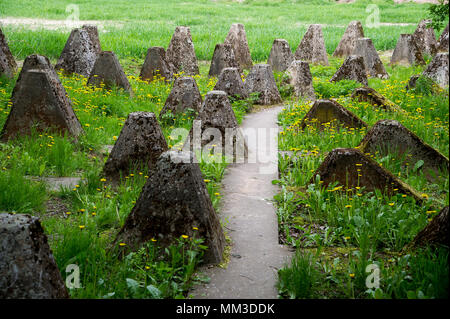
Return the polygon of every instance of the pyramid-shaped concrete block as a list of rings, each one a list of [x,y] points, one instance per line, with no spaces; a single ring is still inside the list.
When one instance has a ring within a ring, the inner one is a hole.
[[[215,91],[222,91],[226,92],[228,96],[234,99],[245,99],[249,97],[249,95],[246,89],[238,68],[224,68],[222,71],[214,88]]]
[[[220,75],[221,71],[225,68],[239,68],[239,65],[236,60],[234,53],[233,47],[229,44],[216,44],[211,63],[209,73],[210,77],[216,76],[216,77]]]
[[[372,192],[379,190],[390,196],[396,193],[408,195],[414,198],[417,202],[421,202],[422,200],[418,193],[408,185],[400,180],[385,169],[372,159],[356,149],[346,148],[337,148],[330,152],[313,175],[308,184],[313,184],[316,180],[316,176],[319,175],[322,182],[322,186],[326,188],[331,184],[337,182],[345,189],[353,189],[357,187],[364,188],[364,192]]]
[[[206,96],[200,112],[193,124],[193,126],[182,150],[191,151],[203,150],[205,154],[212,151],[216,154],[220,154],[236,162],[244,160],[248,154],[246,142],[237,122],[234,112],[228,99],[227,94],[223,91],[209,91]]]
[[[95,52],[97,54],[101,53],[101,46],[99,38],[97,26],[93,25],[83,25],[82,28],[83,29],[87,31]]]
[[[441,174],[448,174],[449,166],[449,161],[447,157],[426,143],[415,134],[397,121],[393,120],[380,120],[369,130],[364,138],[361,142],[358,148],[364,153],[377,154],[377,156],[385,156],[390,154],[403,158],[412,168],[420,159],[424,162],[421,170],[428,176],[434,175],[437,176]],[[434,172],[430,175],[429,170]]]
[[[415,39],[412,34],[401,34],[393,53],[390,62],[391,65],[398,64],[406,66],[417,65],[421,65],[425,64],[425,62],[421,51],[417,44]]]
[[[438,49],[437,47],[438,52],[449,52],[449,26],[447,23],[447,25],[443,32],[439,38],[438,43]]]
[[[388,79],[389,77],[388,73],[387,73],[383,64],[370,38],[361,38],[355,41],[355,48],[352,54],[358,56],[362,56],[365,65],[366,73],[372,77],[377,77],[383,79]]]
[[[449,53],[447,52],[445,53],[440,53],[436,54],[432,61],[431,61],[427,67],[423,72],[422,75],[431,79],[436,83],[443,88],[449,87]]]
[[[55,67],[56,70],[63,70],[64,73],[69,74],[76,73],[88,77],[93,69],[97,57],[97,53],[92,42],[88,31],[82,28],[73,29],[68,39]]]
[[[103,87],[107,89],[111,89],[114,87],[119,87],[132,94],[132,89],[126,76],[120,64],[116,55],[111,51],[102,51],[98,56],[96,60],[92,71],[89,77],[87,84],[99,87]]]
[[[335,101],[333,100],[320,99],[315,101],[313,105],[303,119],[301,125],[301,129],[304,129],[308,126],[313,126],[319,129],[319,130],[323,130],[327,122],[331,125],[340,127],[341,126],[348,128],[360,128],[367,127],[366,123],[360,119],[354,114]]]
[[[152,168],[158,158],[164,151],[168,150],[167,144],[160,126],[154,113],[148,112],[134,112],[129,114],[127,119],[104,167],[102,175],[114,182],[118,182],[122,174],[122,178],[137,169],[141,169]]]
[[[248,43],[245,30],[244,25],[239,23],[232,24],[224,42],[224,43],[232,45],[236,60],[238,63],[241,70],[246,69],[250,69],[253,65]]]
[[[165,102],[164,106],[160,112],[160,118],[169,111],[173,114],[178,114],[183,112],[188,109],[192,109],[198,112],[200,110],[202,103],[202,98],[198,87],[194,78],[190,77],[178,77],[174,82],[173,87],[168,97]]]
[[[191,35],[190,28],[182,26],[177,26],[170,42],[168,48],[166,52],[166,60],[174,66],[174,72],[183,72],[187,75],[194,75],[199,74],[198,64]]]
[[[304,61],[294,60],[286,71],[289,77],[289,84],[293,87],[295,96],[304,98],[314,101],[316,98],[312,82],[312,75],[310,71],[310,68],[308,63]]]
[[[287,41],[283,39],[275,39],[273,43],[271,51],[268,59],[267,64],[271,65],[273,71],[282,72],[286,71],[295,59],[293,54]]]
[[[64,88],[49,61],[46,57],[33,55],[26,58],[21,73],[20,73],[11,97],[12,107],[2,131],[0,135],[0,140],[5,141],[18,135],[27,135],[31,133],[33,125],[39,131],[50,129],[62,133],[66,132],[76,139],[83,131],[80,123],[72,108],[71,103]]]
[[[353,80],[358,82],[366,86],[368,85],[368,81],[363,57],[362,56],[350,55],[344,61],[342,65],[335,73],[331,78],[330,82],[337,82],[345,79],[348,80]]]
[[[360,102],[367,102],[372,105],[383,109],[387,111],[399,111],[400,107],[385,97],[375,90],[369,87],[361,87],[355,89],[350,97]]]
[[[54,299],[69,298],[69,295],[48,243],[46,236],[38,218],[29,215],[0,213],[0,236],[1,240],[0,259],[0,299]]]
[[[416,236],[408,247],[432,246],[436,247],[443,246],[450,247],[450,237],[449,206],[446,206],[435,216],[433,218]]]
[[[164,48],[160,47],[150,47],[147,52],[145,60],[140,73],[140,79],[146,80],[150,82],[158,78],[163,78],[167,81],[172,79],[174,66],[166,60],[166,52]]]
[[[220,263],[226,243],[219,219],[214,209],[199,167],[192,153],[168,151],[160,156],[135,205],[126,220],[115,241],[115,248],[126,250],[134,250],[153,238],[160,247],[167,247],[175,242],[183,235],[193,238],[201,238],[205,240],[204,245],[208,246],[203,259],[205,263]],[[127,246],[119,247],[118,243],[125,243]]]
[[[313,24],[309,26],[307,31],[296,50],[295,55],[295,59],[306,61],[310,63],[317,64],[329,65],[323,34],[321,25],[317,24]]]
[[[4,35],[1,28],[0,29],[0,76],[4,76],[12,79],[17,71],[17,65],[15,60],[10,50]]]
[[[418,46],[423,55],[428,54],[426,55],[434,56],[437,51],[438,42],[437,44],[436,36],[434,30],[431,26],[432,20],[421,20],[413,35]]]
[[[360,38],[364,38],[364,33],[362,25],[360,21],[351,21],[348,26],[337,47],[333,54],[334,57],[338,57],[343,58],[353,54],[354,49],[356,44],[356,40]]]
[[[246,78],[244,84],[247,92],[252,93],[259,93],[259,97],[255,104],[270,105],[277,104],[282,102],[281,96],[276,85],[271,66],[268,64],[259,64],[253,66],[250,72]]]

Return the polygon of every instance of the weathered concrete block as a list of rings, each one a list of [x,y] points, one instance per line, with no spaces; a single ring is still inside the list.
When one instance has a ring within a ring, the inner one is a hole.
[[[217,90],[226,92],[229,96],[235,99],[245,99],[249,97],[249,95],[245,87],[240,74],[238,68],[224,68],[222,71],[214,88],[215,92]]]
[[[281,96],[276,85],[271,66],[267,64],[260,64],[253,66],[244,83],[246,90],[250,93],[259,92],[259,98],[256,104],[266,105],[270,105],[280,103],[282,102]]]
[[[226,93],[223,91],[211,91],[206,94],[205,100],[200,112],[195,121],[183,148],[186,151],[194,151],[202,149],[205,154],[211,152],[226,156],[231,160],[238,161],[242,161],[246,158],[248,154],[246,142],[237,122],[236,118]]]
[[[342,65],[335,73],[329,82],[335,82],[340,81],[345,79],[348,80],[353,80],[361,83],[366,86],[368,85],[368,81],[365,68],[364,61],[363,57],[361,56],[349,55],[345,60]]]
[[[324,123],[331,123],[331,125],[343,126],[347,128],[360,128],[367,127],[367,124],[350,111],[345,108],[334,100],[329,100],[321,99],[315,101],[313,105],[303,119],[301,125],[301,129],[305,129],[309,125],[317,127],[320,130],[324,130]]]
[[[412,196],[419,204],[422,200],[418,193],[408,185],[400,180],[382,167],[376,162],[356,149],[338,148],[331,151],[327,156],[313,175],[308,184],[313,184],[316,180],[316,176],[319,175],[322,182],[322,186],[326,188],[331,184],[337,182],[345,189],[360,187],[366,192],[373,192],[378,189],[390,196],[396,193]]]
[[[102,51],[98,56],[96,60],[92,71],[89,77],[87,84],[99,87],[103,86],[107,89],[111,89],[114,87],[118,87],[122,88],[129,93],[132,93],[132,89],[126,76],[118,60],[116,55],[111,51]]]
[[[360,38],[364,38],[364,33],[362,25],[360,21],[351,21],[348,26],[337,47],[333,54],[334,57],[339,57],[343,58],[353,54],[354,49],[356,44],[356,40]]]
[[[439,37],[437,50],[439,51],[437,52],[449,52],[449,26],[447,23],[447,25],[440,37]]]
[[[423,72],[422,75],[431,79],[440,86],[444,88],[449,86],[449,53],[447,52],[445,53],[440,53],[436,54],[432,61],[431,61],[427,67]]]
[[[199,71],[193,43],[189,27],[177,26],[170,42],[168,48],[166,52],[166,56],[167,62],[171,63],[175,67],[174,72],[179,72],[183,71],[187,75],[194,75],[199,74]]]
[[[237,61],[241,69],[250,69],[253,64],[248,44],[245,29],[243,24],[237,23],[231,24],[231,26],[224,43],[231,44]]]
[[[0,76],[5,76],[9,78],[13,78],[15,73],[17,72],[17,65],[13,56],[10,50],[4,35],[1,28],[0,29]]]
[[[446,206],[430,221],[425,228],[418,233],[414,239],[411,244],[412,247],[429,246],[443,246],[450,247],[450,242],[449,211],[449,206]]]
[[[309,63],[302,61],[296,60],[291,63],[287,71],[289,78],[289,84],[293,87],[295,96],[300,97],[300,96],[315,101],[316,97],[312,83],[312,75],[310,71]]]
[[[116,246],[122,242],[127,244],[122,249],[127,251],[135,249],[153,238],[157,240],[158,245],[167,247],[182,235],[205,239],[205,245],[209,247],[204,256],[204,263],[220,263],[225,245],[225,238],[218,217],[215,212],[198,164],[194,162],[192,153],[169,151],[162,154],[159,158],[135,205],[126,220],[115,241]]]
[[[219,76],[222,70],[229,67],[234,68],[239,68],[239,64],[236,60],[234,53],[233,48],[231,44],[216,44],[211,63],[209,73],[209,77],[215,76]]]
[[[0,299],[43,299],[70,298],[57,266],[43,230],[38,218],[27,215],[2,213],[0,216]]]
[[[388,79],[389,77],[388,73],[387,73],[383,64],[370,38],[361,38],[355,41],[355,48],[352,55],[362,56],[364,64],[366,71],[366,73],[372,77],[377,77],[383,79]]]
[[[433,175],[448,174],[449,168],[449,162],[448,158],[438,151],[427,144],[411,131],[395,120],[380,120],[370,129],[358,147],[362,152],[367,153],[376,154],[380,156],[385,156],[390,154],[404,157],[404,161],[413,167],[419,160],[423,160],[424,162],[421,168],[429,179]],[[431,169],[432,174],[429,173]]]
[[[411,34],[401,34],[399,39],[397,43],[390,61],[390,65],[398,64],[407,66],[416,65],[421,65],[425,64],[421,51],[416,42],[415,37]]]
[[[87,31],[95,52],[97,54],[101,53],[101,46],[99,38],[97,26],[93,25],[83,25],[82,28],[83,29]]]
[[[400,107],[370,87],[361,87],[355,89],[352,94],[351,98],[361,102],[367,102],[374,106],[382,108],[387,111],[391,111],[400,110]]]
[[[167,81],[172,79],[174,66],[166,60],[166,51],[161,47],[150,47],[147,52],[145,60],[140,73],[140,78],[151,82],[152,81],[159,76],[164,78]]]
[[[154,113],[148,112],[134,112],[129,114],[127,119],[103,169],[102,175],[114,182],[119,182],[121,175],[125,176],[132,172],[134,169],[147,168],[151,169],[160,155],[169,148],[168,147],[162,131]]]
[[[202,98],[199,90],[195,80],[191,77],[178,77],[174,82],[173,87],[166,101],[164,106],[160,112],[159,118],[161,118],[163,114],[167,113],[169,111],[173,114],[183,113],[186,109],[190,108],[196,111],[200,110],[202,102]]]
[[[432,21],[430,20],[421,20],[413,35],[418,46],[423,55],[427,54],[433,56],[437,53],[437,48],[438,42],[437,44],[436,36],[434,30],[430,25]]]
[[[26,135],[31,133],[31,128],[36,125],[37,130],[42,130],[51,129],[61,133],[67,132],[75,138],[82,134],[83,130],[72,108],[70,100],[55,71],[46,57],[37,55],[33,55],[26,58],[11,97],[12,107],[2,131],[0,135],[0,140],[5,141],[18,135]]]
[[[58,70],[62,69],[64,73],[69,74],[76,73],[88,77],[93,69],[97,56],[97,52],[91,40],[90,33],[85,29],[81,28],[73,29],[67,41],[55,67]]]
[[[272,46],[270,54],[268,59],[267,64],[272,65],[271,66],[274,71],[281,72],[287,70],[294,60],[294,56],[287,41],[283,39],[275,39]]]
[[[309,26],[307,31],[296,50],[295,55],[295,59],[306,61],[310,63],[317,64],[329,65],[327,54],[325,46],[323,34],[322,30],[321,25],[317,24],[313,24]]]

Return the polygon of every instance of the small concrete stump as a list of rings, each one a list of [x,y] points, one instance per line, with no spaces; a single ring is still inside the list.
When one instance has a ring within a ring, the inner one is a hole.
[[[331,151],[327,156],[313,175],[308,184],[313,184],[316,180],[316,176],[319,175],[322,182],[322,186],[326,188],[331,184],[337,182],[345,189],[352,189],[360,187],[365,189],[358,191],[373,192],[378,189],[390,196],[396,193],[412,196],[419,204],[422,200],[416,191],[393,175],[382,167],[372,159],[356,149],[346,148],[338,148]]]
[[[414,133],[395,120],[380,120],[369,130],[361,142],[358,148],[365,153],[376,154],[379,156],[385,156],[390,154],[398,156],[404,160],[404,164],[408,163],[412,168],[420,159],[424,162],[422,167],[420,168],[425,174],[429,180],[433,180],[433,176],[438,176],[442,174],[448,174],[449,168],[449,159],[441,153],[426,143]]]
[[[247,69],[251,69],[253,65],[248,43],[247,39],[244,25],[239,23],[232,24],[224,42],[224,43],[232,45],[235,57],[238,64],[241,70]]]
[[[182,26],[178,26],[175,30],[170,42],[168,48],[166,52],[166,61],[174,66],[174,73],[184,72],[185,75],[195,75],[199,74],[197,58],[195,54],[194,46],[191,35],[190,28]]]
[[[380,107],[386,111],[396,111],[400,110],[400,107],[370,87],[361,87],[355,89],[350,97],[360,102],[367,102],[372,105],[376,107]]]
[[[312,101],[316,100],[315,92],[313,86],[313,81],[311,71],[308,63],[304,61],[294,60],[291,64],[287,70],[287,72],[289,79],[289,84],[294,90],[294,95],[297,97],[302,97],[308,99]]]
[[[310,63],[317,64],[329,65],[323,34],[322,30],[321,25],[317,24],[311,24],[308,29],[296,50],[295,55],[295,59],[298,60],[306,61]]]
[[[119,62],[117,57],[114,52],[110,51],[102,51],[98,56],[88,80],[87,84],[98,87],[103,87],[106,89],[111,89],[115,87],[121,88],[132,95],[132,89],[126,76]]]
[[[177,114],[181,113],[190,108],[197,112],[201,110],[200,109],[202,104],[202,98],[200,92],[196,83],[195,79],[191,77],[178,77],[175,81],[172,89],[168,97],[165,102],[164,106],[160,112],[159,116],[160,118],[169,111],[173,114]]]
[[[230,44],[216,44],[211,63],[209,73],[210,78],[214,76],[219,76],[221,72],[224,68],[239,68],[239,65],[235,57],[232,45]]]
[[[271,65],[273,71],[284,72],[291,65],[294,60],[294,56],[287,41],[283,39],[275,39],[272,46],[270,54],[268,59],[267,64]]]
[[[46,57],[37,55],[33,55],[26,58],[21,73],[20,73],[11,97],[12,106],[0,136],[0,141],[6,141],[19,135],[27,135],[31,134],[33,125],[39,131],[50,129],[62,134],[66,132],[76,139],[83,131],[80,123],[72,108],[69,98],[55,71]]]
[[[368,127],[366,123],[360,119],[353,113],[345,108],[334,100],[321,99],[315,101],[312,107],[303,119],[300,127],[303,131],[308,126],[313,126],[320,130],[324,130],[326,122],[331,124],[329,125],[336,125],[338,128],[342,126],[348,128],[363,128]]]
[[[169,63],[166,59],[166,52],[164,48],[160,47],[150,47],[147,52],[147,54],[144,63],[140,72],[140,78],[147,81],[151,82],[156,79],[160,78],[169,81],[172,79],[174,66]]]
[[[253,66],[244,83],[246,89],[249,93],[259,93],[259,97],[256,103],[263,105],[270,105],[277,104],[282,102],[281,96],[276,85],[271,66],[268,64],[260,64]]]
[[[330,82],[337,82],[345,79],[348,80],[353,80],[358,82],[368,87],[368,82],[363,56],[349,55],[345,60],[342,65],[335,73],[331,78]]]
[[[46,236],[38,218],[29,215],[0,213],[0,299],[56,299],[69,298],[69,295],[48,243]]]
[[[337,47],[333,54],[334,57],[344,58],[352,54],[354,50],[356,42],[359,38],[364,38],[364,33],[362,25],[360,21],[351,21],[348,26]]]
[[[204,245],[208,246],[203,259],[205,263],[211,263],[216,264],[222,261],[223,250],[226,244],[225,239],[218,216],[215,212],[198,164],[193,154],[183,152],[167,151],[160,156],[135,205],[127,218],[123,227],[118,234],[115,240],[114,247],[127,252],[136,249],[146,242],[153,239],[162,247],[167,247],[172,244],[183,235],[198,238],[204,238]],[[118,243],[125,243],[127,246],[119,247]]]
[[[439,37],[437,50],[439,51],[437,52],[449,52],[449,26],[447,23],[447,25],[440,37]]]
[[[430,25],[432,21],[430,20],[421,20],[413,35],[418,46],[423,55],[428,54],[426,55],[434,56],[437,51],[438,42],[437,44],[436,36],[434,30]]]
[[[217,82],[214,88],[215,91],[222,91],[226,92],[228,96],[232,98],[237,100],[242,99],[248,99],[249,95],[242,80],[240,73],[238,68],[224,68],[220,74]]]
[[[15,74],[17,71],[17,65],[15,60],[10,50],[4,35],[1,28],[0,29],[0,76],[4,76],[8,78],[13,78]]]
[[[421,65],[425,64],[423,56],[419,47],[418,46],[414,37],[412,34],[401,34],[393,53],[390,62],[391,65],[399,64],[405,66],[417,65]]]
[[[135,170],[148,168],[150,170],[156,162],[158,158],[164,151],[168,150],[167,144],[160,126],[154,113],[148,112],[134,112],[129,114],[117,140],[109,155],[103,170],[102,174],[108,181],[119,182],[121,177],[124,177]]]
[[[388,73],[387,73],[383,64],[370,38],[361,38],[355,41],[355,48],[352,55],[362,56],[363,58],[365,68],[368,75],[372,77],[377,77],[383,79],[388,79],[389,77]]]
[[[209,154],[225,156],[230,160],[237,162],[243,162],[247,157],[248,151],[245,139],[240,129],[227,95],[224,91],[209,91],[205,97],[205,100],[200,112],[196,119],[183,147],[183,151],[193,151],[202,150],[202,155],[206,161]]]
[[[91,40],[89,32],[83,28],[73,29],[67,41],[55,67],[56,70],[62,70],[66,74],[71,74],[76,73],[88,77],[93,69],[98,53]]]

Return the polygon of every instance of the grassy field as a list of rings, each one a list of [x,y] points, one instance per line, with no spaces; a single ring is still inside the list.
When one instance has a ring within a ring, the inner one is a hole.
[[[202,256],[202,241],[197,238],[181,238],[166,252],[154,242],[121,260],[108,252],[109,245],[131,210],[147,177],[147,171],[136,171],[125,177],[119,187],[113,188],[99,176],[107,156],[104,146],[114,144],[128,113],[135,111],[160,112],[173,84],[160,81],[149,83],[137,78],[148,46],[167,46],[176,25],[190,25],[198,59],[206,61],[211,58],[215,44],[224,40],[231,22],[243,22],[254,61],[266,61],[274,38],[286,38],[294,51],[309,23],[322,23],[328,54],[334,51],[349,21],[358,19],[365,25],[367,4],[376,3],[380,9],[382,23],[412,23],[405,26],[396,25],[364,30],[380,51],[393,49],[400,33],[413,32],[418,22],[427,16],[426,5],[409,3],[396,5],[391,1],[358,1],[352,4],[337,4],[333,1],[247,1],[240,3],[225,1],[102,1],[79,1],[80,20],[105,21],[105,32],[99,33],[103,49],[116,51],[135,92],[134,99],[119,90],[105,91],[86,87],[86,77],[59,75],[72,103],[74,109],[86,133],[74,144],[66,137],[40,131],[0,145],[0,211],[35,214],[40,217],[64,279],[66,266],[73,263],[80,265],[82,289],[71,290],[71,296],[77,298],[186,298],[192,282],[206,280],[194,272]],[[278,120],[283,129],[279,139],[279,149],[309,154],[292,166],[285,157],[280,159],[280,192],[276,197],[281,241],[298,249],[292,264],[280,271],[279,289],[281,297],[304,298],[319,297],[334,298],[411,298],[448,296],[448,250],[402,251],[404,247],[450,199],[448,171],[431,184],[416,167],[404,167],[395,155],[374,159],[424,195],[425,203],[419,207],[411,198],[398,195],[390,199],[381,194],[364,194],[356,190],[348,195],[313,184],[307,185],[307,181],[329,151],[337,147],[355,147],[365,134],[365,130],[341,131],[327,130],[319,135],[314,129],[298,134],[298,124],[309,109],[307,101],[294,99],[282,83],[283,73],[274,75],[286,105]],[[403,112],[387,113],[350,99],[349,94],[359,85],[351,80],[333,84],[328,81],[344,60],[330,58],[330,66],[311,66],[316,93],[322,98],[335,98],[371,126],[379,119],[396,119],[442,153],[449,155],[449,128],[448,89],[432,95],[428,86],[406,92],[405,86],[410,76],[421,72],[423,67],[386,67],[391,76],[389,80],[370,79],[368,84],[400,106]],[[69,30],[31,30],[26,27],[7,25],[2,27],[15,57],[20,60],[33,53],[44,54],[56,61],[69,35]],[[0,17],[21,17],[64,20],[67,16],[66,7],[71,1],[4,1],[0,1]],[[220,185],[226,164],[200,164],[213,204],[217,210],[221,198]],[[172,120],[165,120],[160,123],[170,148],[180,143],[168,135],[174,127],[190,128],[196,114],[188,112]],[[75,187],[52,191],[43,182],[30,181],[30,177],[74,176],[83,178]],[[4,124],[11,107],[9,100],[16,81],[0,78],[0,128]],[[381,267],[382,285],[380,290],[367,291],[364,286],[365,266],[375,262]],[[213,89],[216,79],[207,77],[209,62],[200,62],[200,75],[195,77],[202,95]],[[236,115],[240,122],[252,101],[232,104]]]
[[[99,35],[104,50],[113,50],[120,57],[144,57],[149,46],[160,46],[167,47],[175,27],[179,25],[190,26],[197,56],[201,60],[210,60],[216,43],[223,42],[232,23],[240,22],[245,25],[252,57],[256,61],[267,60],[274,38],[285,38],[294,51],[310,23],[324,24],[323,30],[327,51],[331,54],[337,46],[346,26],[354,19],[362,22],[366,36],[371,38],[377,50],[386,50],[393,49],[400,34],[413,32],[418,22],[427,16],[428,4],[417,4],[413,3],[397,4],[386,0],[370,1],[360,0],[350,4],[339,4],[331,0],[314,0],[310,1],[278,0],[244,1],[244,2],[200,0],[188,1],[162,0],[124,2],[120,0],[79,1],[79,20],[97,20],[105,23],[105,30]],[[7,24],[4,28],[14,55],[21,60],[31,53],[40,53],[54,60],[58,57],[71,30],[31,30]],[[71,13],[66,13],[66,6],[74,1],[50,0],[45,2],[21,0],[14,1],[2,0],[0,4],[0,18],[9,17],[20,17],[65,20]],[[367,6],[373,3],[378,5],[381,25],[377,28],[368,28],[366,20],[370,13],[366,12]],[[394,25],[382,25],[388,23]]]

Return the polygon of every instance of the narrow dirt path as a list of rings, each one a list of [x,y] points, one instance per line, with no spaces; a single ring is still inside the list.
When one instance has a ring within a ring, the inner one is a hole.
[[[282,267],[291,254],[289,249],[278,244],[278,227],[276,209],[271,201],[278,190],[270,181],[278,178],[277,159],[277,154],[272,154],[273,158],[266,164],[263,160],[256,163],[230,164],[227,169],[222,184],[222,198],[220,210],[220,217],[226,230],[232,241],[230,260],[226,269],[218,267],[200,269],[201,272],[211,278],[209,283],[195,287],[190,293],[194,298],[203,299],[221,298],[246,299],[277,298],[276,282],[277,278],[277,270]],[[242,124],[241,128],[264,128],[269,139],[268,129],[277,127],[277,114],[282,110],[281,106],[248,114]],[[249,144],[249,157],[257,153],[268,154],[268,143],[256,147]],[[274,135],[271,141],[275,141]]]

